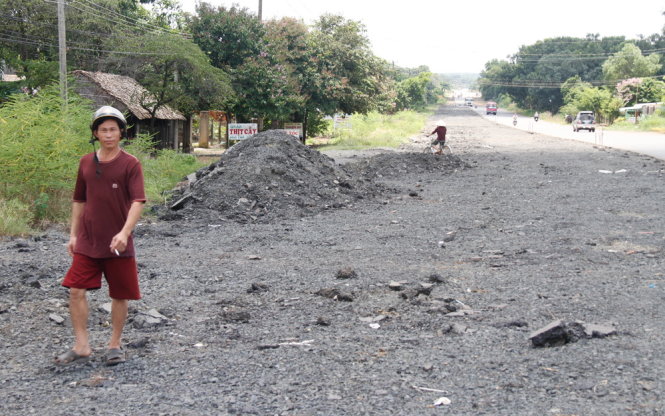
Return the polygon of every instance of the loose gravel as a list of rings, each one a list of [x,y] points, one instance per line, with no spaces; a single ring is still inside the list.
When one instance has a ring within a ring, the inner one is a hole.
[[[89,293],[92,359],[85,363],[56,368],[51,358],[69,348],[72,341],[66,290],[59,285],[70,263],[65,247],[67,230],[52,229],[36,237],[0,241],[0,383],[3,393],[0,414],[193,415],[438,415],[656,415],[665,413],[662,376],[665,372],[663,303],[665,230],[664,205],[665,162],[650,157],[529,133],[493,124],[465,108],[443,107],[434,119],[446,118],[454,156],[435,156],[421,152],[428,140],[421,134],[399,149],[317,152],[281,134],[269,131],[238,145],[175,192],[172,200],[136,227],[136,241],[143,299],[132,303],[124,338],[129,361],[114,367],[105,367],[102,357],[110,331],[107,288]],[[612,326],[617,332],[604,338],[576,336],[574,341],[537,348],[530,341],[530,334],[556,320]]]

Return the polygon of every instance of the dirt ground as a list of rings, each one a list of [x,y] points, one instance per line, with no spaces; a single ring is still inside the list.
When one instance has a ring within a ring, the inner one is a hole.
[[[65,290],[59,284],[69,265],[66,232],[52,230],[33,238],[0,241],[0,384],[4,398],[0,403],[0,414],[193,415],[656,415],[665,414],[663,291],[665,287],[663,193],[665,162],[647,156],[524,132],[485,121],[468,108],[443,107],[422,132],[430,132],[436,119],[446,119],[453,156],[423,154],[426,139],[414,136],[402,149],[320,153],[272,132],[239,144],[173,194],[169,207],[155,207],[135,231],[143,299],[132,303],[124,339],[129,360],[115,367],[105,367],[102,357],[110,331],[106,288],[89,294],[92,360],[67,367],[54,367],[52,357],[68,349],[72,341]],[[529,335],[556,320],[604,325],[615,329],[612,335],[566,338],[558,346],[534,347]]]

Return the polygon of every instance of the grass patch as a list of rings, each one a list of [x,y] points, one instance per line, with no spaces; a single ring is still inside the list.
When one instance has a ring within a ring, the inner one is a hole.
[[[8,200],[0,199],[0,235],[25,236],[32,232],[32,227],[33,217],[30,205],[24,203],[17,199],[12,199]]]
[[[373,112],[366,115],[356,114],[350,117],[350,128],[336,129],[327,143],[320,146],[321,150],[334,149],[357,149],[381,147],[397,147],[404,142],[411,136],[420,133],[426,122],[428,117],[432,115],[436,107],[432,106],[423,111],[403,111],[390,115],[381,114],[377,112]],[[309,144],[319,144],[321,140],[309,140]]]
[[[610,128],[612,130],[626,131],[649,132],[665,133],[665,116],[659,114],[647,116],[642,119],[636,124],[624,119],[617,119]]]

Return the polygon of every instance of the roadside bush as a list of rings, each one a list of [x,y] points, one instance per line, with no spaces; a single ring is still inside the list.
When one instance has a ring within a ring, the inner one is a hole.
[[[68,217],[72,189],[79,158],[88,149],[90,110],[80,98],[71,95],[65,112],[57,86],[50,86],[32,98],[22,94],[12,95],[0,109],[0,175],[0,199],[8,201],[16,200],[31,208],[33,222],[62,221]]]
[[[307,133],[308,137],[324,136],[328,136],[332,135],[332,127],[333,123],[331,119],[325,117],[319,113],[310,113],[310,114],[307,120]]]
[[[337,129],[333,135],[333,140],[329,147],[333,147],[341,149],[352,149],[376,147],[397,147],[408,137],[420,132],[426,122],[427,117],[433,113],[431,109],[425,112],[418,112],[410,110],[402,111],[389,115],[373,112],[366,115],[355,114],[351,118],[349,129]]]
[[[21,92],[22,83],[19,81],[14,82],[0,82],[0,105],[2,105],[8,98],[14,94],[22,93]]]

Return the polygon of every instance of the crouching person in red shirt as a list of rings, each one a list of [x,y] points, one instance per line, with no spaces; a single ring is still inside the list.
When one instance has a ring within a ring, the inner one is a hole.
[[[70,238],[67,247],[73,263],[61,284],[70,290],[69,309],[75,341],[72,349],[55,358],[55,364],[65,365],[86,359],[93,353],[89,343],[87,324],[88,318],[87,291],[101,288],[102,273],[109,287],[109,294],[112,299],[112,332],[106,354],[106,364],[112,365],[124,362],[126,358],[121,343],[121,338],[128,313],[128,300],[139,300],[140,295],[132,232],[141,215],[145,200],[143,174],[139,160],[120,148],[120,142],[127,129],[127,123],[121,112],[111,106],[103,106],[95,112],[91,126],[93,140],[99,141],[100,149],[81,157],[73,198]]]

